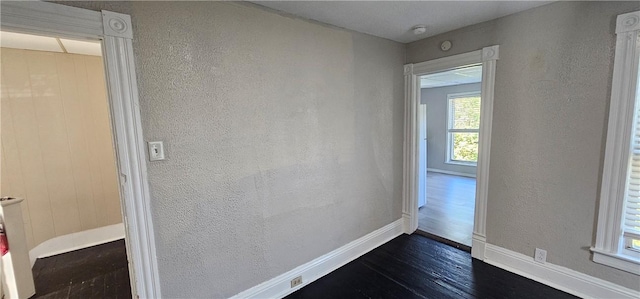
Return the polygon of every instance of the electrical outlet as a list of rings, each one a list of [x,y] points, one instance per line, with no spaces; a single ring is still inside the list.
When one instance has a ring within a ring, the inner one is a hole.
[[[534,260],[537,262],[542,263],[546,263],[547,251],[542,249],[536,248],[535,251]]]
[[[291,280],[291,288],[293,288],[297,286],[302,284],[302,276],[299,276]]]

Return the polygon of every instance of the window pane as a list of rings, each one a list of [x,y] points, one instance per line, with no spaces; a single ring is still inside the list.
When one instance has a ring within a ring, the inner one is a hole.
[[[451,160],[459,161],[476,162],[478,157],[478,147],[479,133],[465,133],[455,132],[451,135],[453,147],[451,155]]]
[[[450,108],[451,109],[450,114],[452,118],[451,129],[479,129],[480,111],[480,96],[471,96],[467,97],[452,98]]]

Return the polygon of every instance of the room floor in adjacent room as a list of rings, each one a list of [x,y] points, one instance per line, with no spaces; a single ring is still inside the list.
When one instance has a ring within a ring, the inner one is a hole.
[[[32,298],[131,298],[131,292],[125,245],[124,240],[116,241],[45,258],[38,259],[32,269],[35,283],[36,293]]]
[[[475,203],[476,179],[474,178],[431,172],[427,172],[427,177],[426,190],[427,196],[426,205],[419,209],[419,224],[418,229],[439,237],[470,247],[473,233]]]
[[[561,299],[577,297],[472,258],[469,253],[438,242],[420,235],[414,234],[400,236],[321,278],[286,297],[290,299],[305,298],[424,298],[516,298],[520,299],[549,298]]]

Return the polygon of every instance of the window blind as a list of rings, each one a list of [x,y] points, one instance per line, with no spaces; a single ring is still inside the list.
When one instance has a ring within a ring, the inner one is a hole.
[[[639,101],[640,95],[636,95],[636,107],[630,155],[630,161],[627,179],[625,198],[625,204],[623,216],[623,234],[625,238],[629,238],[635,240],[640,240],[640,99]]]

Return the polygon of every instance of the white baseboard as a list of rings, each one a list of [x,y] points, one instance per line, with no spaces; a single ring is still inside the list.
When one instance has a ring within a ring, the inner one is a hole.
[[[409,215],[405,214],[404,213],[402,217],[400,220],[402,221],[403,225],[403,231],[405,234],[409,234],[413,233],[414,230],[411,230],[411,218]]]
[[[485,261],[486,245],[486,237],[482,235],[478,234],[474,232],[472,238],[471,256],[474,258]]]
[[[301,288],[348,263],[387,242],[403,233],[403,219],[400,219],[343,246],[296,268],[242,292],[232,297],[237,299],[252,298],[281,298]],[[290,287],[290,282],[294,277],[302,276],[303,283],[293,288]]]
[[[485,244],[485,262],[508,271],[582,298],[614,298],[619,299],[624,298],[635,299],[640,298],[640,292],[594,277],[560,266],[548,263],[539,263],[534,261],[533,257],[528,256],[500,247],[490,244]],[[477,245],[475,241],[473,246]]]
[[[80,249],[89,247],[117,240],[125,238],[124,224],[120,223],[74,233],[53,238],[46,241],[38,245],[29,251],[29,256],[32,268],[37,258],[47,257]]]
[[[444,170],[432,168],[427,168],[427,171],[430,172],[434,172],[452,175],[468,177],[476,178],[476,174],[472,174],[459,172]]]

